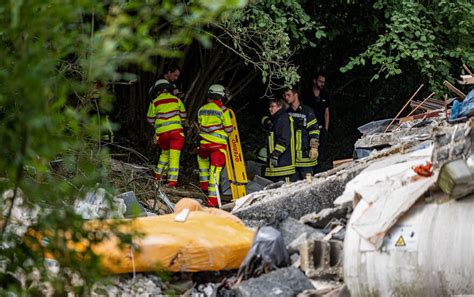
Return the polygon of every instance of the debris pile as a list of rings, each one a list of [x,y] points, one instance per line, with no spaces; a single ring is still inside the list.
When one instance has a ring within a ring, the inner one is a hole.
[[[195,273],[192,282],[185,280],[186,296],[348,296],[385,295],[441,295],[468,294],[474,291],[472,266],[473,252],[465,248],[474,245],[472,225],[465,219],[474,216],[474,123],[471,102],[474,98],[474,90],[466,96],[450,84],[446,84],[463,102],[453,103],[453,109],[448,111],[448,100],[435,102],[431,95],[419,102],[412,101],[421,86],[404,106],[413,105],[414,111],[404,118],[398,118],[403,109],[392,119],[376,121],[360,127],[363,136],[354,145],[354,160],[345,160],[336,168],[299,182],[270,184],[265,180],[254,179],[254,192],[234,202],[231,214],[223,210],[202,207],[199,200],[184,198],[179,201],[168,197],[169,192],[145,176],[146,168],[115,162],[115,168],[129,168],[134,176],[128,184],[135,190],[125,192],[113,199],[115,206],[106,205],[105,191],[99,189],[76,202],[76,210],[86,219],[109,218],[111,212],[127,221],[130,229],[142,233],[142,237],[124,250],[114,249],[114,241],[104,243],[98,254],[104,255],[106,265],[112,273],[131,273],[96,285],[93,290],[93,296],[159,294],[164,293],[166,285],[154,274],[135,274],[141,271],[156,271],[158,262],[161,269],[173,272],[217,272],[200,278]],[[141,189],[136,177],[150,190],[151,199],[135,193]],[[158,212],[159,216],[149,217],[148,208]],[[9,192],[4,194],[4,199],[13,195]],[[424,113],[414,114],[415,109]],[[194,198],[203,197],[199,192]],[[34,219],[34,213],[26,221]],[[191,193],[184,191],[179,196]],[[459,113],[453,111],[457,105]],[[459,252],[457,257],[452,250]]]

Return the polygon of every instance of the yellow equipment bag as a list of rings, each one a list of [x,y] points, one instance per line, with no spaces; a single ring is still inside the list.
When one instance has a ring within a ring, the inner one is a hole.
[[[102,263],[107,272],[114,273],[123,273],[164,270],[176,272],[181,271],[189,272],[234,269],[239,267],[251,246],[254,234],[252,230],[228,218],[201,211],[192,211],[184,222],[178,222],[174,220],[177,214],[173,214],[151,217],[143,217],[130,220],[129,224],[119,227],[120,231],[125,232],[132,230],[144,234],[141,238],[134,239],[134,249],[129,246],[122,249],[118,248],[119,238],[113,237],[92,247],[93,252],[102,257]],[[95,228],[100,228],[95,222],[91,222]],[[104,227],[104,221],[99,224]]]

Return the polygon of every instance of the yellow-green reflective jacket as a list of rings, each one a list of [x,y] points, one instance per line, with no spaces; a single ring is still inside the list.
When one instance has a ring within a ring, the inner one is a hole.
[[[186,119],[186,113],[185,108],[181,100],[177,97],[169,93],[166,92],[161,94],[155,99],[150,103],[147,115],[147,122],[155,126],[155,133],[158,134],[175,130],[183,130],[182,122]]]
[[[233,128],[232,123],[228,109],[218,100],[214,100],[206,104],[199,109],[198,114],[198,121],[200,130],[200,134],[201,139],[212,143],[223,144],[227,144],[228,134],[232,132]]]

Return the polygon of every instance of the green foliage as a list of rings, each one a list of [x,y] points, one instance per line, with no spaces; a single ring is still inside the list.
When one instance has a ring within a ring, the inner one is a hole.
[[[451,73],[459,74],[459,67],[462,62],[470,65],[474,64],[474,3],[468,0],[448,1],[441,0],[435,1],[422,1],[405,0],[401,1],[376,1],[373,8],[383,10],[386,20],[385,31],[366,51],[351,59],[349,63],[341,68],[342,73],[352,69],[357,65],[373,64],[380,67],[378,72],[372,78],[377,79],[381,76],[387,77],[401,74],[404,70],[402,66],[402,61],[411,61],[426,78],[431,86],[435,88],[439,87],[444,79],[452,79]]]
[[[79,255],[66,249],[65,233],[70,232],[69,240],[79,242],[86,238],[91,243],[104,239],[82,229],[82,220],[71,211],[72,202],[99,183],[106,186],[108,152],[96,145],[105,126],[103,116],[111,107],[111,98],[105,88],[97,87],[113,80],[134,78],[119,72],[119,67],[132,63],[150,68],[149,58],[154,55],[175,56],[179,54],[178,45],[188,44],[195,38],[205,41],[200,29],[229,9],[242,6],[246,2],[236,0],[179,2],[173,1],[145,1],[43,0],[25,1],[4,1],[0,3],[0,120],[0,194],[7,189],[15,189],[13,200],[19,201],[20,191],[26,207],[41,206],[36,222],[32,228],[42,233],[48,232],[48,251],[53,253],[60,265],[60,272],[53,275],[47,271],[43,259],[44,255],[36,237],[30,237],[30,244],[25,244],[23,239],[9,232],[9,228],[20,223],[11,221],[11,207],[2,200],[0,205],[5,211],[2,217],[2,249],[0,261],[6,265],[6,270],[0,271],[1,293],[10,290],[27,294],[38,293],[38,284],[49,282],[56,294],[63,295],[65,290],[72,290],[73,274],[82,280],[78,290],[82,290],[99,276],[98,261],[89,249]],[[27,278],[27,283],[11,282],[12,275]],[[34,274],[36,285],[28,281]]]
[[[291,86],[296,84],[300,78],[297,67],[292,63],[291,58],[295,51],[309,46],[315,47],[314,40],[325,37],[324,27],[316,23],[306,12],[298,0],[272,0],[270,1],[254,1],[247,7],[236,11],[222,22],[218,27],[223,30],[224,34],[216,37],[218,41],[224,44],[240,56],[246,64],[252,64],[262,75],[262,81],[268,85],[268,90],[281,88],[285,86]]]

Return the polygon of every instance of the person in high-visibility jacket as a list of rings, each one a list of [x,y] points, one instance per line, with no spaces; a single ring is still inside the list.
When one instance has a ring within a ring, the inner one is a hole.
[[[183,130],[183,123],[186,118],[186,113],[185,108],[181,100],[170,93],[175,87],[166,80],[160,79],[155,85],[159,95],[150,103],[147,115],[147,119],[150,124],[154,126],[155,130],[155,143],[160,147],[161,152],[157,166],[155,170],[155,179],[159,181],[163,181],[167,180],[167,186],[174,188],[177,184],[179,172],[179,163],[181,151],[185,140]]]
[[[301,104],[298,91],[294,89],[289,88],[285,90],[284,97],[289,106],[287,110],[288,114],[292,117],[294,122],[295,136],[296,172],[292,179],[294,181],[304,179],[307,174],[312,174],[313,167],[317,164],[319,140],[319,136],[320,132],[318,122],[312,109],[305,105]]]
[[[226,97],[225,89],[222,85],[216,84],[212,84],[208,91],[208,103],[201,107],[198,112],[198,120],[200,132],[200,141],[197,158],[198,159],[200,187],[203,191],[208,191],[208,207],[218,207],[217,189],[220,179],[220,173],[225,165],[226,159],[228,134],[232,132],[233,128],[230,115],[228,110],[222,103],[222,99]]]
[[[267,161],[267,165],[265,169],[265,177],[275,182],[282,181],[289,182],[292,175],[295,175],[295,159],[294,136],[293,121],[284,108],[284,101],[272,99],[269,103],[269,107],[270,117],[267,116],[262,119],[262,123],[268,134],[267,141]]]

